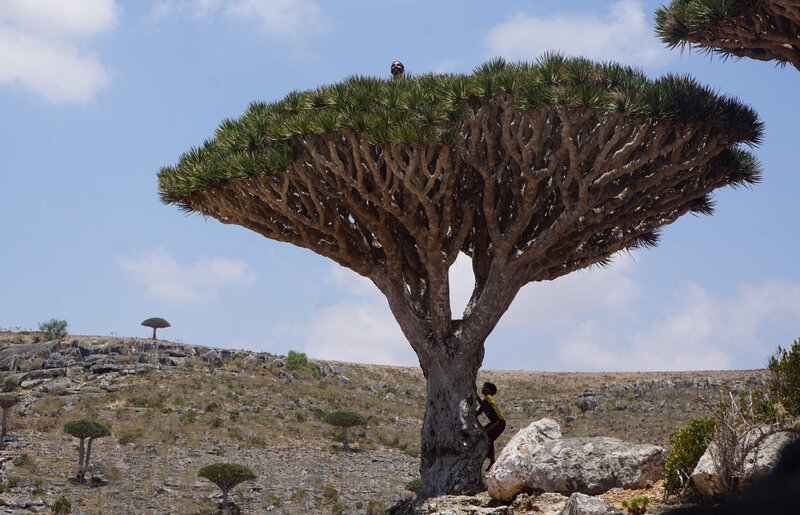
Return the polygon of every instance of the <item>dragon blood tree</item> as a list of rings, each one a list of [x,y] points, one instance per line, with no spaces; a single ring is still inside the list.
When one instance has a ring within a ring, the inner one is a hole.
[[[800,0],[672,0],[671,4],[656,11],[656,33],[669,46],[694,46],[725,56],[747,57],[764,61],[775,60],[782,64],[791,64],[800,71]]]
[[[652,81],[631,68],[550,54],[535,63],[510,64],[494,59],[467,75],[426,75],[385,80],[359,77],[313,91],[292,93],[276,104],[254,104],[237,120],[224,120],[211,141],[183,155],[177,165],[159,171],[159,190],[163,202],[231,224],[244,226],[266,237],[308,248],[370,279],[387,298],[390,309],[417,356],[427,382],[427,400],[422,432],[421,470],[423,498],[446,493],[468,493],[482,489],[480,469],[486,450],[485,434],[477,420],[476,377],[484,356],[484,342],[522,287],[533,281],[549,280],[609,259],[617,251],[656,244],[658,229],[689,212],[711,213],[710,193],[721,186],[754,183],[760,174],[756,159],[739,146],[758,143],[763,128],[754,112],[736,100],[715,95],[689,78],[668,76]],[[462,316],[451,314],[448,271],[461,251],[471,258],[476,284]]]

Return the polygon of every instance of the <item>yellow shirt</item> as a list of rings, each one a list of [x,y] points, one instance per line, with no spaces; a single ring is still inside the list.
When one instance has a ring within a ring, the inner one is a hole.
[[[495,402],[492,396],[487,394],[484,399],[489,405],[498,418],[505,421],[505,418],[502,412]]]

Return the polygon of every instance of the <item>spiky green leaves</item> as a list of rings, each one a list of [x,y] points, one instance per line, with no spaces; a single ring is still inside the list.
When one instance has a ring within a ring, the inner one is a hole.
[[[324,421],[328,424],[339,427],[350,427],[366,425],[367,421],[364,417],[354,412],[346,411],[335,411],[325,416]]]
[[[762,128],[755,113],[738,100],[720,96],[688,77],[668,76],[651,82],[641,71],[614,63],[597,63],[583,58],[570,58],[550,53],[532,63],[508,63],[500,59],[491,60],[467,75],[437,75],[405,76],[393,80],[356,76],[341,83],[304,92],[293,92],[277,103],[253,103],[238,120],[225,120],[217,130],[214,138],[184,154],[176,166],[163,167],[159,173],[159,193],[164,203],[178,203],[196,193],[233,180],[268,175],[284,169],[305,153],[303,136],[330,134],[346,127],[363,134],[372,145],[455,144],[463,135],[462,126],[477,106],[500,95],[510,95],[516,108],[526,110],[550,105],[577,106],[595,110],[600,114],[621,113],[631,117],[649,117],[696,122],[726,128],[738,142],[758,143]]]
[[[83,419],[64,424],[64,432],[76,438],[99,438],[112,435],[109,428],[103,424],[93,419]]]
[[[166,328],[170,327],[170,323],[164,319],[157,317],[152,317],[154,318],[149,318],[143,321],[140,325],[151,328]]]
[[[656,33],[668,47],[685,46],[694,46],[705,52],[719,54],[726,58],[731,56],[751,58],[766,61],[775,60],[782,64],[790,63],[800,70],[800,44],[797,39],[800,32],[800,11],[792,0],[674,0],[667,6],[656,11]]]
[[[753,5],[757,0],[673,0],[669,6],[658,9],[655,16],[656,22],[656,32],[663,42],[672,48],[687,43],[687,40],[693,36],[708,30],[711,25],[726,18],[737,14],[747,7]]]
[[[255,473],[249,468],[243,465],[228,463],[216,463],[204,467],[198,472],[198,476],[207,479],[216,485],[224,492],[226,492],[243,481],[256,479]]]

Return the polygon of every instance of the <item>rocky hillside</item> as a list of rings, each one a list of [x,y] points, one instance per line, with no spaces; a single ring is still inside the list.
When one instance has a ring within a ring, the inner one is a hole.
[[[0,478],[4,513],[45,513],[63,496],[78,514],[177,513],[213,513],[221,495],[216,487],[196,474],[205,465],[223,461],[248,465],[259,477],[238,487],[230,494],[243,513],[377,513],[412,495],[404,486],[418,475],[419,434],[424,406],[424,380],[419,369],[320,361],[289,371],[286,357],[265,353],[219,349],[147,339],[71,336],[60,341],[43,342],[37,334],[0,333],[0,368],[3,390],[19,393],[22,402],[10,409],[9,428],[12,438],[0,453]],[[509,420],[509,427],[498,442],[498,451],[521,428],[545,416],[559,421],[564,436],[613,436],[627,441],[668,446],[668,436],[691,418],[706,414],[722,388],[735,389],[764,382],[764,371],[649,373],[552,373],[517,371],[484,371],[478,379],[494,381],[500,389],[496,397]],[[69,482],[77,468],[77,440],[62,432],[64,423],[84,417],[98,418],[112,428],[112,436],[96,440],[85,486]],[[324,415],[339,408],[358,412],[366,417],[369,425],[350,432],[355,453],[341,450],[340,430],[323,423]],[[611,494],[611,503],[630,497],[624,491]]]

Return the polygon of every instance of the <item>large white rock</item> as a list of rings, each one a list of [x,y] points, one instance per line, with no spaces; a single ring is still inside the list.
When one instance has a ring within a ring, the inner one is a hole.
[[[560,515],[622,515],[621,511],[610,505],[598,498],[580,493],[574,493],[569,498],[563,510]]]
[[[576,492],[595,495],[615,487],[630,488],[644,488],[647,483],[653,483],[662,477],[665,452],[663,448],[654,445],[629,443],[613,438],[606,437],[561,439],[558,424],[549,419],[543,419],[532,424],[511,439],[486,477],[486,483],[489,495],[493,498],[508,501],[526,487],[550,492],[569,494]]]
[[[561,438],[560,425],[555,421],[547,417],[530,424],[518,432],[506,445],[500,454],[485,480],[490,496],[496,499],[510,500],[526,486],[529,466],[528,458],[541,448],[543,443]]]
[[[744,473],[749,478],[756,478],[767,473],[773,468],[779,457],[783,447],[797,438],[793,433],[779,432],[767,436],[759,446],[748,454],[745,460]],[[726,494],[718,473],[713,457],[716,452],[716,445],[712,442],[701,457],[691,475],[691,479],[699,493],[706,498],[718,497]],[[756,433],[751,433],[749,438],[755,437]]]

